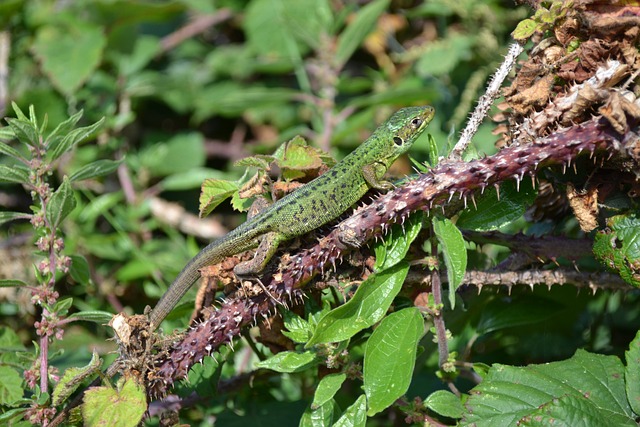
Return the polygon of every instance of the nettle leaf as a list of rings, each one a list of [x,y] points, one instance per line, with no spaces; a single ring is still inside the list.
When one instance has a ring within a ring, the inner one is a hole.
[[[617,273],[626,282],[635,287],[640,287],[640,219],[633,215],[628,216],[624,215],[619,215],[607,219],[607,228],[598,232],[595,236],[593,250],[595,257],[609,269]]]
[[[228,198],[232,196],[239,190],[239,186],[237,182],[217,179],[208,179],[203,182],[199,202],[200,200],[200,216],[204,217],[208,215],[221,203]]]
[[[639,330],[629,346],[629,350],[625,352],[626,365],[625,370],[625,382],[627,398],[632,409],[636,414],[640,414],[640,332]]]
[[[3,142],[0,142],[0,154],[3,154],[11,157],[19,161],[26,162],[25,158],[15,149],[7,144]]]
[[[299,353],[290,351],[285,351],[279,353],[268,359],[260,362],[256,364],[256,367],[270,369],[278,372],[285,373],[300,372],[317,365],[316,355],[312,352]]]
[[[87,366],[80,368],[68,368],[54,389],[52,397],[52,403],[55,407],[59,405],[65,400],[81,385],[84,380],[99,370],[102,362],[97,353],[94,350],[91,360]]]
[[[389,5],[389,0],[375,0],[360,9],[357,14],[354,20],[349,24],[346,27],[338,37],[335,59],[338,64],[345,64],[361,44],[369,33],[373,30],[379,18]]]
[[[10,166],[4,165],[0,165],[0,183],[10,183],[25,184],[29,183],[29,170],[25,167],[16,165]]]
[[[22,287],[29,286],[28,284],[21,280],[15,279],[3,279],[1,280],[0,281],[0,288],[5,287]]]
[[[424,333],[424,323],[423,318],[418,308],[410,307],[391,314],[381,321],[379,325],[368,340],[364,355],[363,374],[364,390],[367,397],[369,409],[367,415],[372,416],[390,406],[409,389],[416,359],[417,346]]]
[[[459,397],[447,390],[438,390],[429,395],[424,401],[423,403],[425,407],[443,416],[451,418],[462,418],[464,411],[464,407]]]
[[[54,160],[58,158],[81,142],[85,140],[91,136],[101,127],[105,120],[104,117],[97,122],[91,125],[71,130],[65,135],[61,137],[61,139],[56,138],[52,139],[48,148],[47,155],[49,159]]]
[[[519,425],[558,425],[573,426],[578,419],[582,425],[598,425],[637,426],[625,392],[624,368],[618,357],[600,355],[578,350],[572,358],[564,361],[524,367],[517,367],[495,364],[481,383],[470,391],[470,395],[465,404],[466,412],[460,425],[481,427],[486,426],[497,427]]]
[[[72,96],[79,87],[81,87],[98,66],[102,59],[102,52],[106,44],[106,39],[101,28],[76,19],[73,25],[63,26],[43,25],[38,30],[33,45],[33,50],[40,63],[43,70],[50,80],[54,87],[66,96]]]
[[[72,174],[69,178],[71,182],[95,178],[110,174],[116,170],[123,160],[109,160],[103,159],[87,164]]]
[[[390,232],[386,234],[384,240],[376,244],[374,248],[376,259],[374,267],[376,271],[387,269],[395,265],[404,259],[410,247],[422,228],[424,216],[423,212],[417,212],[409,217],[409,219],[402,225],[397,224],[393,226]]]
[[[64,121],[59,124],[46,138],[45,144],[48,150],[54,150],[62,141],[75,127],[78,122],[81,118],[83,114],[83,110],[80,110]]]
[[[87,261],[83,256],[79,255],[70,255],[72,263],[70,269],[70,274],[73,279],[74,280],[79,283],[84,284],[88,283],[91,279],[89,265]]]
[[[482,197],[477,200],[477,208],[472,204],[460,213],[456,225],[462,229],[478,231],[488,231],[497,229],[521,217],[527,208],[532,204],[536,197],[537,191],[533,187],[530,181],[521,181],[519,192],[515,183],[511,182],[506,182],[501,185],[499,192],[499,197],[495,188],[491,187],[487,189]]]
[[[562,313],[567,307],[552,300],[533,296],[529,296],[526,300],[517,300],[509,302],[502,300],[493,300],[487,303],[483,308],[476,329],[477,333],[481,335],[503,329],[539,323],[546,321]]]
[[[320,319],[312,337],[306,347],[319,343],[338,342],[349,339],[357,333],[379,321],[386,313],[393,300],[401,288],[409,269],[408,263],[400,262],[396,266],[372,275],[360,285],[352,298],[345,304],[327,313]]]
[[[8,366],[0,366],[0,378],[3,378],[0,382],[0,404],[4,406],[12,406],[20,399],[22,399],[24,391],[22,387],[22,376],[14,369]]]
[[[334,427],[366,427],[366,395],[361,395],[354,403],[345,410],[342,416],[338,419],[334,425]]]
[[[310,337],[312,333],[312,329],[308,322],[290,311],[286,311],[283,315],[284,325],[286,329],[281,331],[285,336],[298,343],[305,343]]]
[[[455,292],[462,282],[466,271],[467,261],[467,252],[462,234],[458,228],[447,218],[439,219],[434,217],[433,224],[433,229],[442,251],[446,267],[449,287],[449,301],[452,309],[455,308]]]
[[[94,387],[86,390],[82,406],[82,414],[85,425],[97,426],[101,425],[118,426],[129,426],[138,425],[147,409],[146,397],[144,389],[136,383],[135,379],[122,379],[118,384],[117,388],[107,387]]]
[[[315,410],[330,401],[331,401],[346,379],[346,374],[341,373],[339,374],[330,374],[321,379],[316,388],[313,401],[310,407]]]
[[[108,312],[104,311],[92,310],[94,311],[83,311],[74,313],[68,317],[71,319],[85,321],[96,323],[101,325],[108,324],[113,317],[113,313]]]
[[[75,208],[77,203],[75,197],[75,195],[69,180],[65,175],[63,182],[57,190],[52,195],[46,207],[45,215],[50,227],[54,230]]]

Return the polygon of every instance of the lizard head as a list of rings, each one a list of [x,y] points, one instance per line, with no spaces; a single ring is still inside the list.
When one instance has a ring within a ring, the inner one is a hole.
[[[401,109],[391,116],[384,125],[379,128],[386,136],[381,135],[380,141],[384,144],[383,151],[377,160],[383,162],[388,167],[402,154],[408,150],[434,117],[435,109],[430,106],[422,106],[420,107],[409,107]]]

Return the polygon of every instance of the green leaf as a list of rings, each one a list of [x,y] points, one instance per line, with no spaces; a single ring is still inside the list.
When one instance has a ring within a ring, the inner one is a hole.
[[[20,280],[16,279],[3,279],[1,280],[0,281],[0,288],[3,287],[18,287],[29,286],[28,284]]]
[[[640,219],[635,215],[619,215],[607,219],[607,228],[596,233],[594,241],[593,251],[596,258],[612,271],[616,272],[626,282],[635,287],[640,287]]]
[[[77,320],[93,322],[94,323],[103,325],[108,323],[113,318],[113,314],[105,311],[91,310],[93,311],[83,311],[75,313],[69,316],[69,319],[73,319]]]
[[[193,366],[188,373],[188,381],[190,388],[200,396],[203,397],[213,397],[218,395],[218,384],[222,370],[223,364],[217,362],[215,358],[211,357],[204,357],[202,362]]]
[[[315,409],[308,408],[300,419],[299,427],[331,427],[334,425],[334,421],[340,414],[339,408],[335,401],[332,399]]]
[[[438,165],[439,159],[439,151],[437,143],[431,134],[428,134],[428,145],[427,147],[429,163],[432,168]]]
[[[391,268],[372,275],[360,285],[352,298],[345,304],[325,314],[319,321],[313,336],[308,342],[307,347],[318,343],[339,342],[349,339],[357,333],[379,321],[386,313],[393,300],[401,288],[409,268],[408,263],[402,262]]]
[[[22,155],[15,149],[7,144],[3,142],[0,142],[0,154],[3,154],[11,157],[17,160],[21,161],[26,162],[26,161]]]
[[[11,167],[4,165],[0,165],[0,183],[7,183],[28,184],[30,180],[29,179],[29,170],[21,166],[15,165]]]
[[[238,183],[230,181],[217,179],[208,179],[203,182],[200,198],[200,216],[204,217],[210,214],[218,205],[238,191],[239,187]]]
[[[286,329],[281,331],[283,335],[284,335],[293,341],[299,343],[305,343],[310,337],[312,333],[312,330],[308,322],[290,311],[285,311],[283,315],[284,325]]]
[[[284,373],[301,372],[317,364],[315,353],[309,352],[300,353],[288,351],[284,351],[279,353],[268,359],[260,362],[256,364],[256,367],[270,369],[279,372]]]
[[[91,279],[90,274],[90,270],[89,265],[87,261],[83,256],[79,255],[70,255],[71,261],[70,274],[73,279],[77,282],[81,284],[85,284],[89,283]]]
[[[94,387],[87,390],[84,397],[82,408],[82,414],[85,425],[96,426],[128,427],[138,425],[147,409],[146,398],[144,390],[141,386],[137,385],[134,379],[124,379],[119,382],[116,389],[109,387]]]
[[[58,406],[65,400],[80,386],[85,379],[91,376],[99,370],[102,362],[97,353],[94,350],[91,360],[86,367],[78,368],[68,368],[54,389],[52,396],[52,406]]]
[[[18,140],[24,144],[34,146],[38,144],[40,136],[38,130],[32,122],[22,119],[6,118],[7,122]]]
[[[528,38],[533,35],[538,27],[538,23],[531,19],[526,19],[518,23],[515,30],[512,32],[512,36],[515,40],[520,41]]]
[[[0,378],[3,378],[0,382],[0,405],[12,406],[17,401],[23,397],[22,378],[20,374],[14,369],[8,366],[0,366]]]
[[[634,415],[626,398],[624,379],[624,368],[618,357],[593,354],[579,349],[572,358],[564,361],[524,367],[517,367],[495,364],[481,383],[470,391],[470,396],[465,404],[467,410],[460,425],[481,427],[486,426],[497,427],[519,425],[549,425],[549,417],[554,416],[553,425],[574,426],[579,419],[581,425],[597,425],[636,426]]]
[[[49,224],[52,229],[56,229],[59,225],[73,210],[77,204],[74,193],[69,180],[65,175],[63,182],[57,190],[52,195],[46,207],[45,215]]]
[[[8,222],[19,219],[23,219],[30,220],[32,216],[33,215],[25,213],[19,212],[15,212],[3,211],[5,212],[0,212],[0,225],[1,225]]]
[[[459,214],[456,224],[461,229],[480,231],[488,231],[497,229],[521,217],[524,213],[528,206],[532,204],[535,199],[537,192],[529,181],[522,181],[520,185],[520,190],[519,192],[515,183],[511,182],[506,182],[500,187],[499,196],[494,187],[489,188],[482,197],[477,200],[477,209],[473,204]]]
[[[376,261],[374,267],[376,271],[387,269],[397,264],[404,259],[410,247],[422,228],[424,216],[422,212],[418,212],[414,214],[402,225],[397,224],[392,227],[391,231],[386,234],[384,240],[374,246]]]
[[[451,418],[460,418],[463,416],[464,408],[459,397],[449,391],[443,390],[438,390],[429,395],[423,402],[425,407],[443,416]]]
[[[332,400],[335,395],[342,385],[346,378],[345,374],[339,373],[341,374],[330,374],[321,379],[317,386],[311,406],[314,410],[322,406],[326,403]]]
[[[54,87],[66,96],[72,96],[79,87],[81,87],[101,62],[103,49],[106,44],[106,38],[103,33],[103,29],[81,20],[74,20],[74,24],[63,27],[48,25],[41,26],[38,30],[32,48],[41,65],[44,72],[49,78]]]
[[[52,311],[58,313],[62,316],[66,316],[67,313],[70,307],[72,306],[73,302],[73,298],[65,298],[57,301],[54,306]]]
[[[62,141],[75,127],[78,122],[81,118],[83,114],[83,110],[80,110],[67,119],[60,123],[46,138],[45,144],[48,150],[55,150]]]
[[[286,58],[297,64],[301,59],[301,50],[306,51],[308,46],[313,47],[318,46],[323,34],[328,34],[328,29],[332,22],[332,12],[327,0],[255,0],[250,2],[245,14],[244,25],[249,44],[255,52],[268,58],[277,57]]]
[[[477,333],[481,335],[507,328],[539,323],[552,318],[562,313],[567,307],[548,299],[531,296],[525,300],[518,300],[507,302],[500,300],[494,300],[487,303],[481,313],[476,329]]]
[[[72,174],[69,178],[71,182],[94,178],[110,174],[116,170],[123,160],[98,160],[84,166]]]
[[[203,135],[198,132],[176,134],[168,140],[161,143],[157,143],[150,146],[140,153],[140,161],[143,167],[149,170],[152,176],[158,177],[162,177],[178,173],[182,173],[205,165],[206,159],[206,155]]]
[[[455,292],[464,279],[467,263],[467,253],[463,237],[459,229],[447,218],[440,219],[434,218],[433,223],[434,232],[442,250],[443,255],[446,267],[449,286],[449,300],[452,310],[455,306]]]
[[[629,349],[625,353],[626,366],[625,369],[625,383],[627,398],[632,409],[636,414],[640,414],[640,331],[638,331],[635,337],[629,345]]]
[[[302,178],[306,175],[305,171],[314,170],[318,170],[323,164],[320,153],[315,148],[308,146],[306,141],[301,136],[296,136],[285,144],[284,155],[280,158],[276,158],[276,163],[282,170],[283,175],[285,179],[290,180]]]
[[[367,36],[374,28],[380,15],[386,10],[389,5],[389,0],[375,0],[360,9],[355,18],[342,32],[338,37],[335,59],[336,63],[341,66],[346,63]]]
[[[432,41],[428,44],[428,48],[421,56],[415,65],[416,71],[420,76],[443,76],[451,73],[458,67],[464,65],[463,62],[468,61],[473,57],[473,49],[476,38],[471,35],[467,35],[452,33],[446,38]]]
[[[365,395],[361,395],[351,406],[346,409],[342,416],[338,419],[334,425],[334,427],[366,427],[366,399]]]
[[[417,347],[420,340],[424,333],[424,320],[418,308],[410,307],[391,314],[382,320],[369,339],[365,351],[363,369],[364,390],[367,398],[369,408],[367,415],[372,416],[390,406],[407,391],[410,384],[415,364]]]
[[[91,125],[71,130],[59,140],[59,143],[55,143],[58,139],[53,139],[46,156],[51,160],[55,160],[81,142],[93,135],[106,119],[104,117],[97,122]]]

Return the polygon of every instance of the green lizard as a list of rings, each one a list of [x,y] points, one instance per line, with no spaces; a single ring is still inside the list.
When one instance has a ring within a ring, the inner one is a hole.
[[[429,106],[403,108],[378,127],[366,141],[327,172],[281,199],[263,211],[252,217],[225,236],[213,242],[200,251],[182,270],[150,314],[151,327],[154,331],[199,277],[199,269],[220,262],[227,257],[258,247],[253,260],[238,264],[233,270],[237,276],[246,276],[260,272],[275,253],[281,243],[311,231],[337,218],[360,199],[370,188],[387,190],[393,186],[390,182],[384,181],[383,176],[391,165],[399,156],[407,151],[433,118],[435,110]]]

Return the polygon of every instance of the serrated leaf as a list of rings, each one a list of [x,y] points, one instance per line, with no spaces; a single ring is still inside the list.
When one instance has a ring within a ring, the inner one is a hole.
[[[340,65],[345,64],[355,51],[362,43],[366,37],[374,28],[380,15],[386,10],[389,5],[389,0],[376,0],[361,8],[358,12],[355,18],[342,32],[338,37],[335,59],[336,63]]]
[[[82,109],[62,122],[48,135],[46,139],[45,144],[48,150],[54,150],[62,141],[67,135],[67,134],[73,130],[78,122],[81,118],[83,114],[83,110]]]
[[[94,178],[109,174],[115,171],[122,162],[124,160],[98,160],[84,166],[72,174],[69,178],[71,182]]]
[[[253,156],[246,157],[235,162],[233,166],[240,167],[255,167],[259,169],[267,170],[269,168],[269,164],[275,160],[274,156],[257,155]]]
[[[70,319],[74,319],[91,322],[102,325],[108,324],[111,319],[113,318],[113,314],[105,311],[92,310],[90,311],[83,311],[75,313],[69,316]]]
[[[0,287],[18,287],[29,286],[28,284],[20,280],[16,279],[4,279],[0,280]]]
[[[204,217],[208,215],[221,203],[239,190],[239,185],[235,182],[217,179],[208,179],[203,182],[200,197],[200,216]]]
[[[433,223],[434,232],[441,248],[446,267],[449,287],[449,300],[452,310],[455,306],[455,292],[462,282],[466,271],[467,261],[467,252],[462,234],[458,228],[447,218],[440,219],[434,218]]]
[[[103,117],[97,122],[91,125],[71,130],[59,140],[61,142],[51,145],[47,153],[47,157],[52,160],[55,160],[81,142],[85,140],[94,134],[104,122],[105,118]],[[58,141],[58,139],[54,139],[53,141]]]
[[[23,397],[22,378],[20,374],[14,369],[8,366],[0,366],[0,378],[3,378],[0,382],[0,405],[12,406],[15,402]]]
[[[117,389],[109,387],[94,387],[86,390],[82,406],[82,414],[85,425],[98,426],[127,427],[138,425],[147,409],[146,398],[144,390],[141,386],[137,385],[133,379],[125,379],[119,383]]]
[[[517,187],[513,182],[506,182],[500,187],[499,196],[494,187],[488,189],[476,202],[477,208],[472,204],[460,213],[456,225],[462,229],[478,231],[488,231],[497,229],[521,217],[527,208],[532,204],[535,199],[537,192],[529,181],[522,181],[520,185],[520,192]]]
[[[59,225],[73,210],[77,204],[74,193],[70,183],[69,178],[65,176],[61,185],[52,195],[46,207],[45,215],[49,225],[52,229],[56,229]]]
[[[65,400],[80,386],[85,379],[97,372],[100,368],[102,362],[97,353],[94,351],[91,359],[87,366],[79,368],[68,368],[54,389],[52,396],[52,406],[58,406]]]
[[[285,351],[279,353],[268,359],[260,362],[256,364],[257,367],[262,368],[270,369],[277,372],[286,373],[299,372],[307,369],[317,364],[315,353],[309,352],[300,353],[289,351]]]
[[[410,247],[422,228],[424,216],[423,212],[417,212],[409,217],[409,219],[402,225],[397,224],[393,226],[390,232],[386,234],[384,240],[375,245],[374,248],[376,259],[374,270],[378,271],[392,267],[404,259]]]
[[[382,411],[391,405],[408,390],[412,377],[416,359],[417,346],[424,333],[424,320],[418,308],[410,307],[391,314],[382,320],[369,339],[365,351],[363,369],[364,390],[367,397],[368,405],[367,415],[372,416]]]
[[[626,366],[625,369],[625,383],[627,398],[632,409],[636,414],[640,414],[640,331],[638,331],[635,337],[629,345],[629,349],[625,353]]]
[[[533,35],[538,27],[538,25],[535,20],[530,19],[526,19],[518,23],[515,30],[512,32],[512,36],[515,40],[520,41],[528,38]]]
[[[15,165],[11,167],[4,165],[0,165],[0,183],[10,183],[25,184],[29,183],[29,172],[26,168],[19,166]]]
[[[619,215],[607,219],[607,228],[596,233],[594,241],[593,250],[595,257],[601,262],[610,270],[617,273],[626,282],[635,287],[640,287],[640,219],[633,215]]]
[[[334,427],[366,427],[366,395],[361,395],[353,404],[346,409],[342,416],[338,419],[334,425]]]
[[[424,401],[423,403],[425,407],[443,416],[451,418],[459,418],[463,417],[464,407],[461,402],[460,398],[451,392],[444,390],[438,390],[429,395]]]
[[[39,60],[42,68],[56,89],[66,96],[71,96],[89,77],[98,66],[102,58],[102,51],[106,44],[106,40],[102,28],[89,24],[85,21],[75,20],[73,25],[62,27],[50,25],[45,25],[38,28],[32,48]]]
[[[25,121],[24,119],[6,118],[7,121],[14,134],[19,141],[30,146],[34,146],[39,143],[39,133],[37,128],[29,121]]]
[[[360,285],[352,298],[345,304],[327,313],[320,319],[312,337],[306,347],[319,343],[338,342],[349,339],[357,333],[379,321],[384,316],[396,295],[400,290],[408,272],[408,263],[402,262],[391,268],[372,275]]]
[[[470,391],[470,396],[465,404],[466,412],[460,425],[481,427],[486,426],[497,427],[518,425],[524,422],[530,424],[546,411],[554,415],[554,425],[574,426],[577,418],[582,425],[599,425],[636,426],[633,413],[626,398],[624,379],[624,368],[618,357],[593,354],[579,349],[572,358],[564,361],[524,367],[517,367],[495,364],[481,383]],[[602,424],[604,418],[607,422]]]
[[[31,219],[32,215],[30,214],[19,212],[15,212],[3,211],[5,212],[0,212],[0,225],[1,225],[8,222],[19,219],[25,219],[27,220]]]
[[[333,398],[342,385],[346,378],[345,374],[339,373],[341,374],[330,374],[321,379],[316,388],[311,408],[315,410],[333,399]]]

